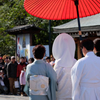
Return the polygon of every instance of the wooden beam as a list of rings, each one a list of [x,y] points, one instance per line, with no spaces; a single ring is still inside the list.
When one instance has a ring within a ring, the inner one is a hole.
[[[82,58],[82,56],[80,46],[80,41],[78,41],[77,44],[77,55],[78,59]]]

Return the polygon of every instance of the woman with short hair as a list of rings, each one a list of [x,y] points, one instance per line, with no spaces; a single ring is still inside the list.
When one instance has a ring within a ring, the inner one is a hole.
[[[45,54],[45,47],[41,45],[38,45],[33,48],[33,53],[35,60],[34,62],[28,65],[27,64],[26,75],[27,85],[26,85],[24,90],[29,96],[29,100],[56,100],[56,85],[57,87],[56,83],[57,79],[56,73],[50,65],[50,64],[47,63],[42,60]],[[43,81],[44,80],[46,81]]]

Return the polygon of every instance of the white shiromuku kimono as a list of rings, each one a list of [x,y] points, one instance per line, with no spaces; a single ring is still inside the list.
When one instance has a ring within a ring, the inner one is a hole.
[[[57,37],[54,42],[53,44],[53,48],[52,50],[54,58],[56,59],[54,68],[57,74],[57,81],[58,85],[57,96],[57,100],[71,100],[72,96],[72,89],[71,74],[71,69],[74,64],[75,64],[76,60],[74,59],[75,49],[75,43],[72,37],[69,35],[65,33],[63,33],[58,36]]]
[[[72,74],[71,73],[72,83],[73,88],[72,91],[72,100],[100,100],[100,57],[98,57],[92,52],[88,52],[85,57],[82,58],[77,61],[73,67],[71,72]]]

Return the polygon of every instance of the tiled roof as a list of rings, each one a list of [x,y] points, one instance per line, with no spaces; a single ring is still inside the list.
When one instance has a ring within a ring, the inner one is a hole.
[[[80,17],[81,29],[82,27],[82,32],[93,31],[100,31],[100,14],[97,14],[92,16],[81,18]],[[65,32],[69,33],[74,32],[78,32],[78,26],[77,19],[75,19],[67,23],[54,27],[53,26],[54,32],[54,33],[58,33]]]

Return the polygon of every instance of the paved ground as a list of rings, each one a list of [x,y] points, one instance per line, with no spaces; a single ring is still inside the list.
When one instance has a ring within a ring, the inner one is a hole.
[[[0,95],[0,100],[29,100],[28,97],[20,96],[8,95]]]

